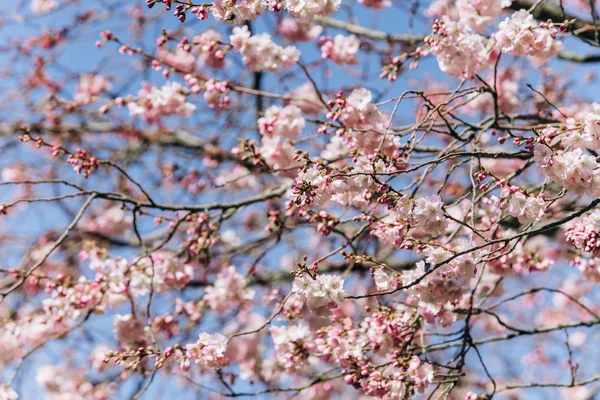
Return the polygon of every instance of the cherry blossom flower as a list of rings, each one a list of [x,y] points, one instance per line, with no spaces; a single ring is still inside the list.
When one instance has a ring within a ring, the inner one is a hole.
[[[303,325],[273,326],[269,329],[274,343],[277,362],[288,372],[300,372],[308,365],[308,358],[312,350],[312,332],[307,326]]]
[[[57,0],[31,0],[31,9],[34,14],[40,15],[48,13],[52,11],[57,8],[58,8],[59,4]]]
[[[220,334],[209,334],[204,332],[199,334],[198,340],[194,343],[186,345],[186,356],[204,368],[215,369],[228,365],[228,361],[225,355],[227,348],[227,338]]]
[[[301,109],[293,105],[290,105],[283,108],[276,106],[269,107],[265,112],[264,116],[258,119],[259,130],[262,135],[272,137],[276,137],[280,136],[288,138],[293,138],[300,135],[301,131],[305,126],[305,121],[301,114]]]
[[[0,400],[16,400],[20,397],[19,396],[16,391],[13,390],[10,386],[3,384],[1,385],[0,386]]]
[[[279,22],[277,26],[277,31],[288,40],[293,41],[310,41],[315,39],[322,33],[322,26],[312,24],[311,22],[291,17],[284,17]]]
[[[337,308],[340,303],[344,300],[345,294],[343,287],[344,281],[340,276],[334,275],[318,275],[315,279],[305,274],[294,279],[293,292],[304,296],[310,309],[314,314],[321,315],[328,315],[332,309]]]
[[[479,34],[469,32],[463,28],[456,22],[445,17],[441,20],[434,21],[434,33],[438,33],[439,36],[429,36],[426,40],[429,44],[431,48],[431,52],[437,57],[438,64],[441,70],[451,76],[462,77],[469,79],[491,66],[494,56],[489,48],[487,39]]]
[[[359,62],[356,56],[360,47],[360,40],[355,35],[345,36],[339,34],[332,38],[321,38],[321,57],[325,59],[330,59],[337,64],[356,64]]]
[[[236,1],[230,0],[216,0],[211,8],[210,8],[215,19],[222,20],[235,24],[239,24],[248,20],[255,20],[257,16],[263,13],[266,9],[266,2],[263,0],[240,0]]]
[[[419,223],[419,227],[424,230],[433,237],[436,237],[444,233],[447,227],[448,223],[442,208],[444,204],[439,196],[433,196],[429,198],[420,198],[416,200],[413,215],[416,221]]]
[[[254,298],[254,291],[246,287],[246,280],[244,276],[236,271],[235,266],[229,266],[218,274],[213,285],[206,288],[204,298],[207,302],[210,308],[219,313],[223,313],[239,306],[245,302]]]
[[[117,339],[121,344],[134,346],[135,345],[143,345],[145,342],[146,333],[144,323],[131,314],[126,315],[117,315],[114,320],[114,326],[113,328]]]
[[[335,13],[341,5],[341,0],[318,0],[314,1],[296,0],[284,0],[284,6],[292,16],[303,19],[309,20],[318,15],[326,15]]]
[[[367,7],[372,8],[378,10],[385,8],[390,7],[392,4],[390,0],[359,0],[359,2]]]
[[[150,123],[158,122],[162,117],[167,116],[176,115],[184,117],[190,116],[197,107],[193,104],[186,102],[186,93],[183,87],[177,82],[168,82],[159,89],[146,83],[143,84],[142,88],[138,93],[138,100],[128,104],[129,109],[131,116],[143,116],[146,121]]]
[[[74,99],[76,101],[83,104],[88,104],[92,102],[94,98],[105,92],[109,90],[111,86],[109,82],[106,77],[99,75],[89,75],[85,74],[81,76],[79,86],[77,87]]]
[[[259,71],[276,72],[281,68],[288,68],[294,65],[299,59],[300,53],[295,47],[291,46],[284,48],[273,43],[269,35],[264,33],[255,35],[252,35],[246,26],[233,28],[233,34],[230,36],[231,46],[242,54],[244,64],[254,71]]]
[[[563,46],[554,39],[554,34],[551,28],[541,28],[535,21],[533,17],[528,11],[521,9],[499,24],[499,30],[493,37],[501,51],[508,54],[523,57],[532,55],[542,60],[558,53]]]

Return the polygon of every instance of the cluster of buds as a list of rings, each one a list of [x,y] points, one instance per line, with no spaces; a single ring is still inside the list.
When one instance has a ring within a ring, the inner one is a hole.
[[[317,186],[305,180],[295,181],[292,187],[292,192],[295,196],[294,202],[297,206],[301,207],[305,207],[313,203],[316,195]]]
[[[68,163],[72,165],[74,170],[79,174],[83,171],[84,178],[86,178],[98,168],[99,162],[96,157],[92,156],[87,152],[78,148],[75,154],[70,154],[68,159]]]
[[[196,15],[197,18],[201,20],[205,20],[207,19],[209,14],[208,11],[207,6],[206,8],[203,4],[202,6],[194,7],[191,11],[191,13]]]
[[[234,147],[231,152],[233,156],[238,157],[243,161],[250,160],[253,165],[262,165],[268,168],[269,167],[264,158],[260,154],[256,146],[256,142],[248,139],[239,139],[240,143],[238,147]]]
[[[283,9],[283,5],[281,0],[271,0],[268,5],[269,12],[270,11],[275,12],[279,12]]]
[[[535,143],[539,141],[538,140],[538,138],[531,137],[525,138],[519,137],[517,137],[513,139],[513,143],[517,146],[524,146],[526,151],[527,151],[533,155]]]
[[[388,62],[383,65],[381,73],[379,77],[381,79],[387,79],[392,82],[396,80],[399,74],[403,71],[404,67],[404,62],[408,58],[406,53],[399,56],[389,58]]]
[[[268,217],[269,223],[264,229],[269,232],[276,232],[280,231],[283,227],[284,225],[284,221],[279,210],[271,210],[269,211],[268,212]]]
[[[327,114],[327,118],[332,119],[334,122],[339,120],[344,109],[346,105],[346,100],[344,96],[343,91],[339,91],[336,95],[335,99],[328,102],[327,105],[329,110],[330,110]]]
[[[228,81],[222,81],[211,79],[206,81],[204,85],[205,92],[204,93],[204,97],[210,107],[218,110],[228,108],[230,104],[230,98],[228,94],[230,91],[230,89]]]
[[[447,34],[446,27],[444,21],[439,19],[435,19],[433,22],[432,27],[432,32],[435,34],[442,36],[447,36],[448,32]]]
[[[564,22],[557,25],[550,20],[547,20],[549,21],[539,23],[540,28],[547,29],[553,39],[556,39],[557,35],[559,32],[564,33],[567,31],[567,27],[575,20],[569,21],[564,21]]]
[[[190,253],[197,255],[207,252],[209,247],[217,245],[218,239],[218,224],[211,222],[208,216],[204,212],[197,215],[190,215],[186,217],[185,221],[190,223],[190,226],[187,231],[188,236],[187,241]]]
[[[175,335],[179,333],[179,327],[173,315],[168,314],[154,318],[152,323],[154,331],[160,332],[164,334],[168,339],[172,339]]]
[[[329,214],[325,211],[320,211],[320,212],[307,216],[306,219],[309,223],[317,222],[317,231],[321,233],[324,236],[328,236],[339,223],[339,219]]]
[[[172,6],[172,0],[146,0],[146,4],[148,8],[152,8],[155,4],[160,3],[164,3],[165,5],[166,10],[170,10]]]
[[[102,40],[95,42],[96,47],[100,48],[104,46],[108,41],[116,41],[118,40],[116,36],[115,35],[111,33],[112,32],[107,30],[100,33],[101,39]]]
[[[481,170],[473,174],[476,184],[477,182],[478,184],[484,181],[488,176],[488,171],[484,169]]]

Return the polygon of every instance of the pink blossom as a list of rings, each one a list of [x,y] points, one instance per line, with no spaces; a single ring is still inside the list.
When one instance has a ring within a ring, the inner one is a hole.
[[[343,64],[356,64],[359,62],[356,56],[360,47],[360,40],[354,35],[346,36],[339,34],[332,38],[322,38],[321,51],[321,57],[325,59],[331,59],[334,63],[342,65]]]
[[[491,66],[493,59],[493,54],[488,47],[488,40],[484,37],[475,33],[470,33],[453,21],[445,17],[441,20],[434,21],[434,32],[438,32],[439,36],[430,36],[425,40],[429,43],[432,52],[437,58],[438,64],[441,70],[451,76],[462,77],[469,79]]]
[[[228,361],[225,355],[227,348],[227,338],[220,334],[209,334],[204,332],[199,335],[197,342],[186,345],[186,356],[204,368],[215,369],[228,365]]]
[[[313,1],[301,0],[284,0],[284,6],[292,16],[307,20],[313,19],[315,15],[323,15],[332,14],[337,11],[341,4],[341,0],[317,0]]]
[[[534,155],[541,168],[548,176],[551,180],[556,182],[568,190],[578,194],[587,193],[593,194],[600,193],[600,172],[599,165],[593,156],[584,153],[580,147],[570,151],[557,152],[555,155],[547,146],[539,145],[534,148]]]
[[[83,104],[88,104],[93,101],[96,97],[105,92],[109,90],[111,86],[109,82],[106,77],[99,75],[89,75],[85,74],[81,76],[79,86],[77,87],[74,99],[76,101]]]
[[[145,343],[146,333],[144,323],[131,314],[126,315],[116,315],[114,319],[114,324],[113,328],[116,337],[119,342],[124,345],[129,345],[135,347],[138,345],[142,345]]]
[[[20,397],[19,396],[16,391],[9,386],[1,383],[0,388],[0,400],[16,400]]]
[[[434,377],[434,373],[433,368],[430,364],[426,363],[422,363],[420,359],[416,356],[413,356],[409,362],[409,368],[407,372],[408,376],[414,379],[417,389],[419,393],[423,393],[426,386],[433,382]]]
[[[264,136],[261,140],[261,145],[259,150],[260,154],[265,160],[270,167],[276,170],[286,170],[296,168],[300,166],[300,163],[294,160],[295,150],[294,146],[282,137],[274,137]]]
[[[156,58],[162,63],[170,67],[174,68],[184,73],[191,73],[195,71],[196,67],[196,58],[191,52],[178,48],[173,51],[168,50],[162,47],[157,50]]]
[[[298,107],[306,114],[317,114],[322,111],[323,111],[325,107],[322,103],[313,85],[307,82],[296,88],[291,91],[288,95],[293,98],[289,103]]]
[[[510,215],[519,219],[520,222],[532,222],[542,219],[545,213],[545,204],[543,197],[529,196],[523,193],[517,188],[505,188],[503,197],[508,196],[509,198],[507,206],[507,210]]]
[[[284,17],[279,22],[277,26],[277,31],[288,40],[293,41],[310,41],[315,39],[322,33],[322,26],[312,24],[311,22],[291,17]]]
[[[293,105],[282,108],[275,106],[271,106],[265,111],[264,116],[258,119],[258,122],[260,133],[265,136],[274,137],[282,136],[288,138],[293,138],[300,135],[301,131],[305,126],[305,121],[301,114],[301,109]]]
[[[31,0],[31,9],[34,14],[40,15],[48,13],[52,11],[57,8],[58,8],[59,4],[57,0]]]
[[[494,18],[501,15],[503,10],[511,5],[512,0],[456,0],[456,7],[460,22],[474,31],[481,33],[485,31],[485,26],[494,23]]]
[[[312,338],[312,334],[309,328],[304,325],[299,325],[295,326],[292,325],[288,326],[273,326],[269,329],[274,343],[277,362],[288,372],[300,372],[307,366],[309,354],[311,353],[312,347],[311,342]]]
[[[372,270],[372,276],[378,290],[381,291],[387,291],[395,288],[395,276],[387,272],[382,268],[377,268]]]
[[[344,300],[345,292],[343,288],[344,281],[339,275],[317,275],[315,279],[306,274],[294,279],[293,292],[304,296],[310,309],[314,314],[321,315],[328,315],[332,309],[337,308],[340,303]]]
[[[211,79],[205,82],[205,91],[203,96],[209,106],[218,110],[228,108],[230,104],[230,99],[228,95],[229,91],[228,81],[219,81]]]
[[[221,271],[217,276],[213,285],[206,288],[204,298],[207,302],[210,308],[219,313],[223,313],[239,306],[245,302],[253,299],[254,295],[254,291],[247,287],[246,280],[244,276],[236,271],[235,266],[229,266]]]
[[[508,54],[522,57],[527,56],[534,56],[541,59],[545,59],[558,53],[562,47],[560,43],[555,41],[552,29],[542,28],[535,21],[533,16],[528,11],[521,9],[499,24],[499,31],[493,37],[501,51]]]
[[[288,68],[294,65],[298,61],[300,54],[299,50],[292,46],[289,46],[284,48],[277,45],[273,42],[268,34],[264,33],[251,36],[247,26],[234,28],[230,40],[233,47],[242,54],[244,64],[254,71],[259,71],[276,72],[281,68]]]
[[[186,102],[186,98],[187,94],[183,87],[177,82],[168,82],[159,89],[146,83],[143,84],[142,88],[138,93],[138,100],[128,105],[131,116],[143,116],[147,122],[152,123],[160,121],[161,117],[175,115],[186,117],[190,116],[197,107],[193,104]]]
[[[200,61],[212,68],[219,69],[223,68],[225,64],[225,49],[222,43],[221,36],[219,33],[214,30],[210,29],[194,37],[192,43],[193,43],[193,47],[192,51],[199,56]]]
[[[235,1],[231,0],[215,0],[211,9],[212,13],[215,19],[219,20],[223,20],[233,24],[240,24],[245,21],[250,20],[255,20],[257,16],[263,13],[266,9],[266,2],[263,0],[239,0]]]
[[[436,237],[444,233],[447,227],[448,223],[442,208],[444,204],[439,196],[433,196],[429,198],[420,198],[416,200],[413,215],[415,219],[419,224],[419,227],[426,231],[430,236]]]
[[[364,6],[378,10],[389,7],[393,4],[390,0],[358,0],[358,2],[364,5]]]

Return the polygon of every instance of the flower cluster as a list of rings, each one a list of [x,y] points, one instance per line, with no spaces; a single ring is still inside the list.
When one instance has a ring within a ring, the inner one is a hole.
[[[138,98],[136,102],[132,102],[127,105],[132,116],[142,116],[149,123],[159,122],[162,117],[176,115],[184,117],[191,116],[196,106],[187,102],[187,91],[177,82],[168,82],[160,88],[152,86],[148,83],[144,83],[138,94]]]
[[[507,54],[523,57],[528,56],[534,56],[540,59],[545,59],[558,53],[562,47],[560,43],[555,41],[556,31],[553,27],[542,27],[535,21],[533,16],[528,11],[521,9],[499,24],[499,30],[493,37],[501,51]]]
[[[429,246],[424,248],[423,253],[428,257],[416,263],[415,269],[403,273],[400,278],[403,284],[409,285],[424,275],[426,276],[416,284],[411,286],[408,290],[410,303],[420,305],[421,313],[428,323],[433,323],[438,319],[441,325],[445,326],[455,322],[458,316],[452,311],[456,307],[460,307],[471,281],[475,277],[476,267],[481,257],[480,252],[475,251],[456,257],[449,261],[456,253],[471,247],[468,241],[459,240],[453,248],[444,248],[440,246]]]
[[[89,381],[81,369],[71,368],[62,368],[52,365],[46,365],[39,368],[37,372],[36,378],[37,383],[46,390],[45,399],[52,400],[62,400],[66,399],[79,400],[93,399],[98,400],[108,400],[113,398],[116,384],[111,382],[95,384]]]
[[[239,24],[249,20],[255,20],[257,16],[263,13],[266,9],[266,2],[263,0],[215,0],[210,8],[215,19],[222,20],[235,24]],[[203,13],[198,13],[198,17],[202,19]]]
[[[9,386],[4,384],[0,385],[0,400],[18,400],[19,396],[16,391]]]
[[[594,194],[596,195],[600,193],[600,166],[592,155],[585,154],[582,148],[566,151],[554,151],[549,147],[543,144],[534,147],[534,157],[538,164],[551,180],[559,184],[569,191],[579,194]]]
[[[439,196],[434,196],[427,198],[420,198],[415,201],[415,205],[413,211],[414,220],[418,223],[420,229],[422,229],[433,237],[436,237],[442,234],[446,231],[448,223],[446,218],[444,215],[443,207],[444,203]]]
[[[456,22],[451,20],[446,16],[441,20],[435,20],[433,27],[433,33],[438,35],[431,35],[426,38],[426,43],[429,44],[431,51],[436,57],[441,70],[451,76],[461,77],[469,79],[491,66],[494,58],[494,54],[488,46],[488,40],[483,36],[476,33],[471,33]]]
[[[418,325],[408,307],[399,306],[394,308],[381,306],[374,310],[367,309],[368,313],[361,322],[355,323],[348,317],[335,320],[333,324],[320,330],[314,344],[317,353],[322,355],[325,360],[338,364],[344,368],[344,381],[368,395],[383,398],[405,398],[415,389],[421,393],[433,381],[434,373],[432,365],[423,362],[409,352],[400,352],[398,348],[406,348],[407,340],[418,331]],[[377,367],[373,360],[389,360],[390,367],[383,369]]]
[[[58,8],[59,4],[57,0],[32,0],[31,5],[31,9],[34,14],[39,15],[45,14],[50,12],[57,8]]]
[[[193,48],[192,49],[195,54],[199,56],[200,62],[207,65],[212,68],[219,69],[223,68],[225,64],[225,60],[226,48],[221,39],[221,35],[214,30],[210,29],[194,37],[192,41]]]
[[[528,240],[524,243],[520,241],[508,248],[498,248],[496,256],[489,262],[490,271],[494,274],[502,276],[528,273],[543,272],[547,270],[554,264],[555,252],[552,247],[547,238],[541,236],[537,236]],[[505,238],[513,236],[518,232],[511,230],[507,230],[501,233],[500,237]]]
[[[537,221],[544,217],[545,213],[545,204],[543,196],[529,196],[518,187],[514,186],[510,187],[503,187],[501,196],[502,200],[498,200],[500,209],[506,209],[510,216],[517,218],[519,222],[526,223]]]
[[[355,35],[345,36],[339,34],[332,38],[330,37],[321,38],[320,42],[321,56],[322,58],[331,60],[337,64],[356,64],[359,62],[356,56],[360,47],[360,40]]]
[[[495,18],[501,15],[504,8],[508,7],[512,4],[512,0],[456,0],[456,6],[457,12],[460,22],[471,29],[477,32],[483,32],[486,26],[491,24]]]
[[[182,289],[194,278],[194,272],[192,266],[185,263],[173,253],[166,251],[158,251],[153,253],[151,257],[144,258],[138,263],[138,267],[150,273],[154,277],[153,284],[153,288],[158,292],[168,292],[174,289]]]
[[[600,210],[596,210],[592,214],[578,218],[570,226],[565,233],[566,241],[579,249],[596,256],[600,255]]]
[[[230,98],[228,94],[230,90],[229,85],[227,81],[220,81],[212,79],[206,81],[204,85],[205,92],[204,92],[203,96],[209,106],[210,107],[218,110],[228,108],[230,104]]]
[[[74,170],[79,174],[83,173],[85,178],[89,177],[99,166],[99,161],[95,156],[91,155],[86,151],[79,149],[74,153],[69,155],[67,162],[72,165]]]
[[[116,315],[113,324],[113,329],[116,337],[123,347],[136,348],[140,346],[144,346],[146,343],[146,331],[143,322],[131,314],[125,315]]]
[[[75,101],[82,104],[88,104],[95,100],[96,97],[110,89],[110,84],[106,77],[99,75],[91,75],[85,74],[81,76],[79,85],[76,90],[74,98]]]
[[[305,121],[302,116],[300,108],[294,105],[290,105],[282,108],[277,106],[271,106],[265,111],[264,116],[258,119],[258,124],[261,135],[272,137],[280,137],[293,138],[299,136],[302,130],[305,126]]]
[[[337,275],[318,275],[314,278],[308,274],[304,274],[295,278],[292,291],[301,295],[304,297],[309,308],[314,314],[321,315],[328,315],[332,309],[337,308],[340,303],[344,300],[345,294],[343,287],[344,279]]]
[[[265,33],[252,35],[246,26],[233,28],[233,33],[230,37],[231,44],[235,50],[239,51],[243,57],[242,62],[253,71],[259,71],[276,72],[281,68],[288,68],[294,65],[298,61],[300,54],[299,50],[293,46],[289,46],[285,48],[279,46],[274,43],[269,35]]]
[[[318,0],[314,1],[294,0],[284,0],[283,2],[284,6],[292,16],[305,20],[309,20],[318,15],[326,15],[335,13],[341,5],[341,0]]]
[[[277,26],[277,31],[288,40],[293,41],[310,41],[318,37],[323,30],[321,26],[312,24],[311,22],[291,17],[284,17],[279,22]]]
[[[378,10],[381,9],[386,8],[391,6],[392,4],[390,0],[358,0],[359,3],[362,4],[367,7]]]
[[[235,266],[229,266],[221,271],[217,276],[213,285],[206,288],[204,298],[210,308],[219,313],[223,313],[237,307],[254,298],[254,290],[247,288],[246,280],[244,276],[236,271]]]
[[[273,340],[277,362],[288,372],[301,372],[307,366],[309,357],[313,351],[313,341],[312,332],[308,326],[304,325],[288,326],[272,326],[269,330]]]
[[[226,356],[227,346],[227,338],[220,334],[209,334],[204,332],[199,334],[198,340],[185,346],[185,354],[180,351],[177,354],[180,359],[180,367],[184,372],[190,369],[190,361],[192,360],[203,368],[212,369],[220,368],[226,366],[229,362]]]
[[[591,105],[591,110],[585,113],[581,120],[573,118],[568,118],[565,125],[566,130],[563,135],[562,144],[573,149],[578,148],[583,148],[591,150],[595,150],[600,149],[600,105],[595,103]]]

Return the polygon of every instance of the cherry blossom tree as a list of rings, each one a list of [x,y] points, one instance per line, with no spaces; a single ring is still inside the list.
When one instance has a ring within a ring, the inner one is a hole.
[[[445,399],[592,399],[600,390],[600,289],[600,108],[594,70],[600,59],[600,23],[595,1],[557,0],[314,0],[216,0],[206,3],[189,0],[22,0],[0,5],[2,80],[0,111],[0,251],[0,399],[145,399],[158,398]]]

